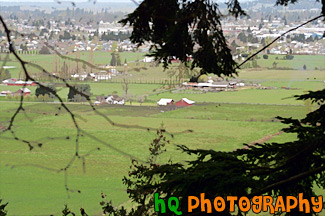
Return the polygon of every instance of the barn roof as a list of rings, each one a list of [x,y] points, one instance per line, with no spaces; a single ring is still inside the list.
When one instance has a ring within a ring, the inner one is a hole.
[[[31,91],[27,88],[21,88],[20,90],[24,93],[30,93]]]
[[[156,103],[159,105],[167,105],[169,103],[173,102],[173,99],[170,99],[162,98]]]
[[[186,98],[182,98],[183,101],[189,104],[194,104],[195,102],[196,101],[192,101]]]

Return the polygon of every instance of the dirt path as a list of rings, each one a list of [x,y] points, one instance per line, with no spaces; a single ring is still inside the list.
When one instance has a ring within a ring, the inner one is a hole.
[[[262,144],[270,140],[276,136],[280,135],[284,132],[282,131],[280,131],[276,133],[271,135],[269,134],[257,140],[253,141],[249,143],[249,146],[246,146],[242,148],[244,149],[248,149],[250,145],[251,146],[254,146],[256,144]]]

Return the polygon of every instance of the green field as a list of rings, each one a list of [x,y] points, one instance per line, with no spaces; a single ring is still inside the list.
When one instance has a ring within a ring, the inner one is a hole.
[[[127,202],[127,197],[121,181],[122,177],[126,175],[130,164],[130,157],[101,144],[86,136],[80,139],[80,151],[81,155],[100,147],[100,151],[93,151],[86,159],[86,173],[82,172],[82,161],[78,159],[68,172],[68,184],[72,189],[81,190],[81,194],[72,192],[68,200],[64,185],[64,175],[42,169],[36,166],[41,165],[45,167],[59,169],[65,166],[74,154],[75,150],[74,137],[76,132],[68,113],[61,111],[57,117],[58,104],[29,103],[24,107],[28,115],[32,120],[32,124],[23,114],[18,117],[14,129],[20,138],[32,141],[40,141],[45,143],[41,149],[37,148],[30,152],[26,144],[9,139],[10,133],[1,137],[1,182],[0,186],[1,196],[10,203],[8,210],[13,214],[22,215],[59,214],[59,207],[67,202],[75,211],[82,206],[92,215],[99,212],[100,192],[107,193],[109,198],[113,200],[115,204],[122,204]],[[285,125],[273,120],[278,115],[288,117],[302,117],[307,113],[307,108],[303,106],[249,105],[227,104],[222,104],[218,106],[210,104],[190,107],[162,113],[160,107],[120,106],[116,107],[110,106],[98,107],[100,112],[111,118],[114,122],[123,124],[157,128],[163,123],[168,131],[175,134],[175,138],[171,138],[171,144],[167,147],[168,151],[162,160],[183,161],[190,158],[178,152],[175,145],[186,145],[191,148],[199,148],[230,151],[242,147],[242,143],[247,143],[278,132]],[[117,148],[138,158],[145,160],[148,154],[147,148],[150,142],[155,136],[155,131],[150,132],[146,130],[134,128],[113,127],[105,120],[91,111],[89,106],[83,105],[68,105],[77,115],[81,128],[101,140]],[[0,122],[5,127],[18,103],[1,102]],[[277,141],[287,141],[295,138],[294,136],[281,135],[277,137]],[[189,129],[193,130],[193,133],[177,133]],[[54,140],[48,140],[49,136],[58,138]],[[64,138],[68,136],[72,137],[68,140]],[[235,129],[237,133],[232,133]]]
[[[129,94],[135,97],[149,95],[146,102],[141,106],[136,102],[131,106],[96,106],[99,112],[119,124],[140,126],[145,128],[112,126],[105,118],[93,112],[89,105],[76,104],[71,103],[67,105],[74,113],[80,128],[102,142],[87,136],[80,137],[79,154],[83,156],[89,153],[85,160],[86,164],[84,173],[81,159],[77,159],[68,170],[67,183],[70,189],[82,191],[67,194],[65,187],[65,176],[63,172],[59,173],[43,168],[60,169],[66,166],[75,154],[76,149],[75,140],[77,132],[69,114],[60,107],[58,103],[44,103],[30,101],[24,105],[25,111],[18,115],[13,128],[19,138],[43,144],[42,148],[35,147],[31,152],[25,143],[14,140],[9,132],[0,136],[0,198],[9,203],[8,207],[9,215],[59,215],[66,202],[77,213],[80,207],[84,207],[89,215],[101,215],[99,203],[101,199],[100,195],[102,191],[117,205],[130,206],[125,187],[122,183],[122,178],[128,174],[132,156],[142,160],[147,159],[149,145],[156,135],[156,130],[147,131],[146,128],[158,128],[162,125],[175,136],[166,135],[172,141],[167,147],[167,151],[159,161],[164,162],[171,159],[175,162],[183,162],[192,158],[187,155],[181,154],[175,145],[185,145],[191,148],[212,149],[218,151],[232,151],[243,147],[243,143],[250,143],[278,132],[285,126],[277,120],[275,116],[301,118],[317,107],[295,100],[292,96],[302,94],[309,90],[324,89],[325,71],[310,69],[317,66],[321,68],[323,56],[305,56],[308,61],[306,71],[299,69],[304,56],[295,56],[291,61],[296,63],[296,70],[269,70],[265,68],[240,70],[238,79],[253,84],[259,83],[263,86],[275,88],[267,90],[256,89],[249,86],[237,91],[201,93],[196,91],[176,92],[171,91],[158,93],[165,90],[163,84],[129,84]],[[163,68],[142,64],[138,67],[147,67],[138,72],[130,69],[136,65],[130,62],[129,80],[156,80],[168,78],[167,72],[163,72]],[[121,83],[101,83],[89,82],[93,101],[97,96],[115,93],[122,97],[124,93]],[[0,101],[0,131],[9,125],[9,121],[20,103],[15,99],[8,101],[3,96]],[[176,101],[184,97],[198,102],[193,106],[169,111],[155,105],[160,98],[172,98]],[[38,63],[51,69],[54,56],[22,55],[26,60]],[[272,138],[267,142],[283,142],[296,139],[295,134],[281,134]],[[94,63],[105,64],[110,57],[109,53],[94,52]],[[130,61],[141,59],[142,53],[121,53],[122,59],[126,58]],[[4,90],[17,91],[20,87],[0,85],[0,91]],[[67,98],[68,88],[59,89],[58,94],[63,98]],[[272,65],[273,56],[269,55],[269,61],[259,60],[259,64]],[[20,68],[12,69],[13,76],[18,76]],[[17,62],[10,61],[7,65],[18,66]],[[28,87],[34,96],[36,87]],[[87,60],[89,55],[85,52],[81,57]],[[298,88],[288,90],[281,87]],[[325,195],[318,188],[316,192]]]
[[[273,62],[279,63],[277,65],[278,68],[289,68],[297,70],[303,70],[303,67],[305,64],[308,70],[313,70],[316,68],[321,70],[325,70],[325,56],[319,55],[320,56],[312,55],[294,55],[294,59],[290,60],[283,60],[283,57],[285,57],[285,55],[268,55],[268,59],[263,59],[261,54],[260,56],[261,58],[257,60],[257,62],[260,67],[270,68],[274,67],[272,66]]]

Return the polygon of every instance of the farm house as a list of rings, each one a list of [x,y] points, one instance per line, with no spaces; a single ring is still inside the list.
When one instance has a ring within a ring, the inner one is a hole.
[[[31,95],[31,91],[27,88],[22,88],[17,91],[12,94],[14,95],[23,95],[24,96]]]
[[[2,81],[2,84],[10,86],[36,86],[36,83],[32,81],[20,81],[22,80],[16,81],[18,80],[14,78],[10,78],[12,79],[9,79]]]
[[[0,96],[5,96],[10,95],[13,93],[10,91],[5,91],[7,90],[3,91],[0,92]]]

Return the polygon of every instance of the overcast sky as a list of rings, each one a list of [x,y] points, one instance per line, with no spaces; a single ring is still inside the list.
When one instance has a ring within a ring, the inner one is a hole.
[[[0,2],[54,2],[54,0],[0,0]],[[98,0],[98,2],[132,2],[129,0]],[[74,0],[74,2],[89,2],[86,0]],[[69,0],[61,0],[64,1],[71,1]]]

